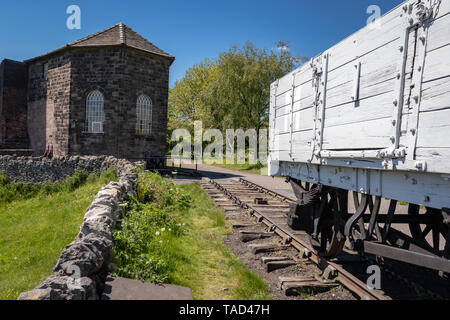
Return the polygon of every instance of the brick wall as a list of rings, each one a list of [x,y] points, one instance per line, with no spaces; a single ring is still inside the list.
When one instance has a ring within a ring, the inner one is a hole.
[[[0,66],[0,149],[25,149],[29,147],[28,137],[26,123],[27,125],[27,69],[25,64],[10,60],[4,60]]]

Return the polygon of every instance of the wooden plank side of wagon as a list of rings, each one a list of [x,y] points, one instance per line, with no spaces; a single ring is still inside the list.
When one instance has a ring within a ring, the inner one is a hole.
[[[351,150],[360,149],[364,150],[377,148],[382,149],[391,146],[391,136],[395,135],[393,131],[396,110],[393,101],[398,99],[398,93],[396,89],[403,56],[402,50],[404,43],[401,35],[406,32],[406,27],[401,17],[401,13],[398,9],[391,12],[396,18],[389,19],[379,31],[379,38],[375,43],[386,43],[375,48],[360,57],[332,70],[329,75],[329,79],[327,95],[327,107],[324,134],[325,138],[324,147],[333,150]],[[404,79],[405,83],[404,100],[409,99],[409,91],[414,63],[416,38],[415,30],[411,29],[408,35],[408,47]],[[409,112],[408,106],[403,105],[399,145],[407,145],[406,136]],[[364,139],[364,134],[367,142],[365,147],[361,144],[353,145],[354,140],[353,136],[346,141],[340,137],[332,137],[336,132],[340,133],[351,132],[360,136],[356,139]],[[356,67],[360,63],[359,92],[359,101],[352,100]],[[373,47],[374,40],[368,43],[362,40],[357,50]],[[366,29],[367,33],[373,37],[375,30]],[[376,135],[371,128],[375,123],[378,127]],[[330,129],[335,126],[341,126],[342,130]],[[333,145],[334,140],[339,140],[339,144]],[[365,123],[365,125],[357,124],[354,122]],[[341,82],[341,86],[334,84]],[[381,126],[381,119],[385,119]],[[333,58],[329,58],[332,64]],[[354,130],[364,129],[358,132]]]
[[[422,89],[422,97],[421,112],[430,112],[435,110],[439,110],[446,109],[450,108],[450,77],[444,77],[446,78],[439,79],[424,83]]]
[[[424,83],[429,82],[434,80],[441,79],[450,75],[450,45],[445,46],[427,53],[424,72],[423,79]]]
[[[329,64],[327,102],[325,117],[324,148],[335,149],[374,149],[388,147],[392,128],[392,114],[388,112],[392,110],[393,88],[401,54],[397,51],[401,44],[401,36],[406,27],[400,16],[404,10],[399,6],[380,19],[381,29],[364,28],[326,51],[330,55]],[[311,156],[308,150],[314,137],[310,129],[314,123],[314,94],[312,82],[312,70],[308,63],[279,80],[276,99],[277,117],[284,117],[276,122],[282,129],[277,148],[282,161],[306,162]],[[448,58],[450,54],[447,23],[450,19],[450,1],[443,1],[436,19],[430,29],[426,63],[424,77],[421,113],[448,108],[450,103],[448,88],[450,83]],[[430,139],[431,132],[442,129],[442,126],[428,128],[426,124],[421,124],[424,134],[422,139],[419,135],[416,155],[418,160],[434,154],[433,160],[447,154],[445,142],[439,149],[421,145]],[[415,37],[410,34],[408,58],[406,70],[404,99],[408,99],[412,68]],[[357,106],[350,100],[354,79],[354,68],[356,62],[361,62],[360,93],[360,101]],[[410,112],[405,105],[402,113],[401,146],[408,146],[408,123]],[[293,154],[298,150],[297,155],[290,157],[289,152],[292,143]],[[292,105],[292,89],[294,81],[294,100]],[[292,133],[290,128],[292,119],[293,123]],[[273,131],[280,131],[276,125]]]
[[[357,122],[341,126],[328,127],[324,133],[324,140],[323,144],[325,148],[329,150],[342,149],[356,149],[360,150],[367,149],[380,149],[386,146],[386,142],[389,138],[388,133],[390,128],[389,123],[389,117],[382,118],[363,122]]]
[[[418,134],[417,147],[428,148],[450,148],[450,109],[445,109],[441,110],[436,110],[429,112],[422,112],[420,115]]]
[[[362,99],[372,95],[387,92],[386,87],[393,89],[392,84],[386,84],[386,82],[394,80],[399,72],[398,67],[398,63],[401,58],[399,50],[400,40],[396,39],[391,42],[368,53],[353,63],[346,64],[330,72],[328,77],[327,108],[353,101],[352,96],[352,91],[354,84],[356,67],[356,62],[361,63],[359,80],[360,84],[360,90],[359,97]],[[407,65],[412,65],[412,60],[414,56],[414,50],[410,50]],[[410,36],[410,46],[414,46],[415,38]],[[406,77],[409,77],[412,70],[408,69]]]
[[[310,65],[306,64],[282,78],[278,83],[275,107],[275,134],[286,134],[290,129],[290,119],[293,119],[293,132],[300,132],[311,129],[315,120],[313,117],[314,109],[312,104],[314,100],[314,89],[312,83],[312,71]],[[394,44],[399,38],[397,18],[399,13],[397,8],[381,18],[382,30],[365,28],[344,40],[329,50],[331,67],[337,69],[344,67],[353,60],[368,55],[374,55],[375,50],[385,47],[389,47],[385,52],[377,53],[379,59],[387,54],[394,51]],[[383,72],[379,73],[378,82],[377,81],[377,68],[366,68],[362,78],[369,77],[373,81],[362,81],[366,85],[361,88],[362,98],[377,96],[390,91],[391,83],[383,83]],[[340,93],[347,90],[347,86],[354,86],[350,82],[354,76],[350,73],[347,78],[341,70],[335,70],[334,74],[342,76],[330,79],[330,84],[336,87],[330,89],[331,100],[333,97],[333,89],[338,92],[335,97],[340,98],[344,95]],[[278,138],[275,150],[281,150],[290,149],[282,143],[293,144],[293,150],[305,148],[299,143],[306,143],[310,146],[313,136],[310,134],[306,135],[311,137],[311,141],[299,140],[295,142],[285,137]],[[292,111],[292,81],[295,81],[293,115],[289,115]],[[389,65],[384,72],[389,74],[387,81],[394,76],[394,70],[389,70]],[[386,140],[382,147],[386,147]],[[351,90],[345,94],[350,95]],[[374,119],[365,119],[369,121]],[[302,125],[307,123],[311,125]]]
[[[369,52],[385,45],[393,40],[398,38],[405,29],[405,25],[400,22],[400,15],[404,15],[403,5],[399,5],[379,19],[381,29],[365,27],[326,51],[332,56],[329,63],[329,70],[332,71],[336,68],[362,57]],[[436,19],[437,20],[447,15],[450,11],[450,1],[446,0],[443,0],[440,5]],[[349,60],[348,56],[353,56],[353,59]]]

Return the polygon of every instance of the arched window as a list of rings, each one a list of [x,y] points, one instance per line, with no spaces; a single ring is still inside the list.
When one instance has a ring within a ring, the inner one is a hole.
[[[150,135],[152,128],[152,102],[149,97],[145,95],[140,95],[137,100],[137,112],[136,134],[141,135]]]
[[[104,114],[104,96],[100,91],[96,90],[89,94],[87,98],[86,121],[86,131],[92,133],[103,133],[103,125],[105,117]]]

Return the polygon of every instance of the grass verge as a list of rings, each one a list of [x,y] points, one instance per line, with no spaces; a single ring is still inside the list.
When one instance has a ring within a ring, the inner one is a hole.
[[[122,219],[119,223],[115,235],[114,261],[117,267],[116,275],[142,280],[180,285],[191,288],[195,299],[199,300],[256,299],[269,299],[268,287],[258,276],[248,270],[229,250],[223,242],[223,238],[231,231],[225,220],[223,211],[217,209],[198,183],[189,185],[177,186],[155,174],[140,171],[137,186],[138,199],[130,199]]]
[[[232,170],[245,172],[268,176],[268,168],[260,163],[256,164],[251,164],[247,163],[243,164],[218,164],[212,163],[211,165],[218,167]]]
[[[100,188],[111,181],[116,179],[114,170],[110,169],[100,176],[96,174],[89,175],[84,172],[79,172],[60,183],[37,185],[28,185],[17,183],[11,183],[3,178],[3,184],[0,188],[0,194],[6,194],[14,190],[33,190],[33,192],[21,194],[27,199],[21,200],[19,195],[14,194],[14,201],[1,201],[0,206],[0,300],[15,300],[21,292],[30,290],[51,274],[62,250],[66,245],[73,241],[78,232],[87,208]]]

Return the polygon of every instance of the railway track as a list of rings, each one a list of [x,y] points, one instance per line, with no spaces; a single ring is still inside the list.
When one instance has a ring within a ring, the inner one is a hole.
[[[292,257],[261,257],[262,261],[274,268],[288,267],[294,263],[307,262],[315,264],[323,273],[315,278],[308,277],[303,279],[296,277],[280,278],[280,288],[297,289],[304,287],[333,287],[338,283],[363,300],[392,300],[394,296],[401,299],[413,299],[417,297],[418,292],[423,292],[431,298],[443,299],[440,295],[425,289],[421,285],[410,281],[393,268],[378,263],[374,257],[362,256],[347,249],[339,258],[327,260],[317,255],[311,247],[307,233],[303,231],[292,230],[287,224],[287,216],[291,205],[296,200],[241,178],[240,180],[233,179],[221,182],[209,179],[203,181],[202,186],[219,206],[230,212],[238,212],[253,218],[254,223],[265,227],[265,232],[240,231],[241,240],[245,242],[259,239],[278,237],[280,245],[276,246],[260,244],[250,245],[255,255],[259,250],[263,251],[282,250],[288,247],[295,249],[296,254]],[[368,274],[366,268],[371,265],[379,265],[383,278],[389,278],[388,291],[398,291],[393,294],[380,290],[372,289],[367,285]],[[253,226],[244,224],[237,227],[241,229],[251,228]]]

